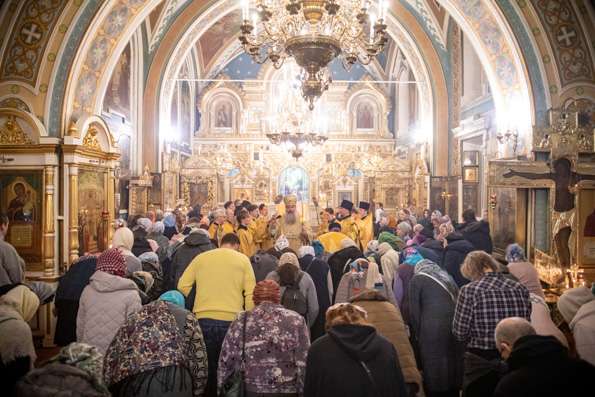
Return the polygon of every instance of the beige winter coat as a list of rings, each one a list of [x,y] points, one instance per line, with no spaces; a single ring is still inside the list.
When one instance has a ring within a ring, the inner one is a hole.
[[[406,383],[414,383],[418,385],[418,391],[417,396],[423,396],[422,377],[417,367],[416,361],[412,347],[410,343],[406,327],[398,307],[388,301],[380,292],[373,290],[367,290],[353,297],[350,301],[366,310],[368,314],[367,320],[376,328],[377,332],[390,341],[396,349],[399,362]]]
[[[124,323],[128,315],[140,310],[142,306],[137,286],[132,280],[116,276],[101,271],[97,271],[91,276],[89,285],[85,287],[81,296],[77,318],[77,341],[96,346],[100,352],[104,354],[118,330]]]

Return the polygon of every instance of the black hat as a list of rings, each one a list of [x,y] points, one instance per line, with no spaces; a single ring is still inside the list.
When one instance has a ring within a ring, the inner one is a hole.
[[[370,203],[364,201],[360,201],[358,206],[360,209],[364,209],[364,210],[368,211],[370,207]]]
[[[341,225],[339,223],[335,222],[331,222],[328,227],[328,230],[331,231],[333,229],[337,229],[338,227],[339,231],[341,229]]]
[[[346,210],[350,211],[352,210],[354,205],[351,201],[347,200],[343,200],[340,205],[340,208],[346,209]]]

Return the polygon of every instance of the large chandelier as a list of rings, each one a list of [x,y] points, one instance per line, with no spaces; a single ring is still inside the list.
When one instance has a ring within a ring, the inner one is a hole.
[[[266,135],[270,142],[276,145],[280,145],[284,147],[287,147],[293,158],[298,159],[303,156],[305,148],[309,146],[322,146],[327,139],[327,137],[313,132],[308,133],[284,131],[280,133],[270,133]]]
[[[270,59],[275,68],[280,68],[287,57],[292,57],[301,68],[301,89],[302,95],[312,111],[315,102],[328,88],[332,81],[328,66],[335,58],[340,57],[346,70],[350,70],[351,66],[357,62],[367,65],[382,51],[388,39],[386,21],[387,0],[380,0],[379,15],[369,14],[370,4],[369,0],[255,0],[256,13],[251,16],[249,0],[243,0],[243,21],[239,39],[245,51],[258,63],[263,63]]]

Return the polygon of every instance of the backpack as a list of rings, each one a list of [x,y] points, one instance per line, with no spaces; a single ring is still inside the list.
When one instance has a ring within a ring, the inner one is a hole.
[[[302,278],[304,273],[301,271],[297,279],[294,283],[285,286],[285,290],[281,298],[281,305],[288,309],[296,312],[301,315],[305,317],[308,311],[308,307],[306,298],[299,288],[299,284]]]

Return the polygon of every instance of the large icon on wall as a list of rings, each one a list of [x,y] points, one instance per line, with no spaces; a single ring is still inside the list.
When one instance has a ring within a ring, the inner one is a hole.
[[[43,195],[42,184],[42,171],[12,171],[0,171],[0,210],[9,217],[9,227],[6,240],[13,245],[28,264],[41,263],[41,251],[42,199]]]
[[[79,257],[90,253],[100,252],[107,248],[103,239],[104,233],[104,226],[102,220],[102,215],[105,209],[104,178],[105,174],[101,172],[97,172],[80,169],[79,175]]]
[[[279,188],[278,192],[282,195],[295,194],[300,202],[308,202],[309,198],[309,178],[304,168],[297,166],[289,166],[282,170],[279,179]]]
[[[372,103],[368,101],[363,101],[358,104],[356,112],[356,130],[370,130],[374,129],[374,107]]]
[[[216,103],[214,111],[214,127],[218,129],[232,129],[233,123],[233,111],[232,104],[228,101],[223,100]]]

